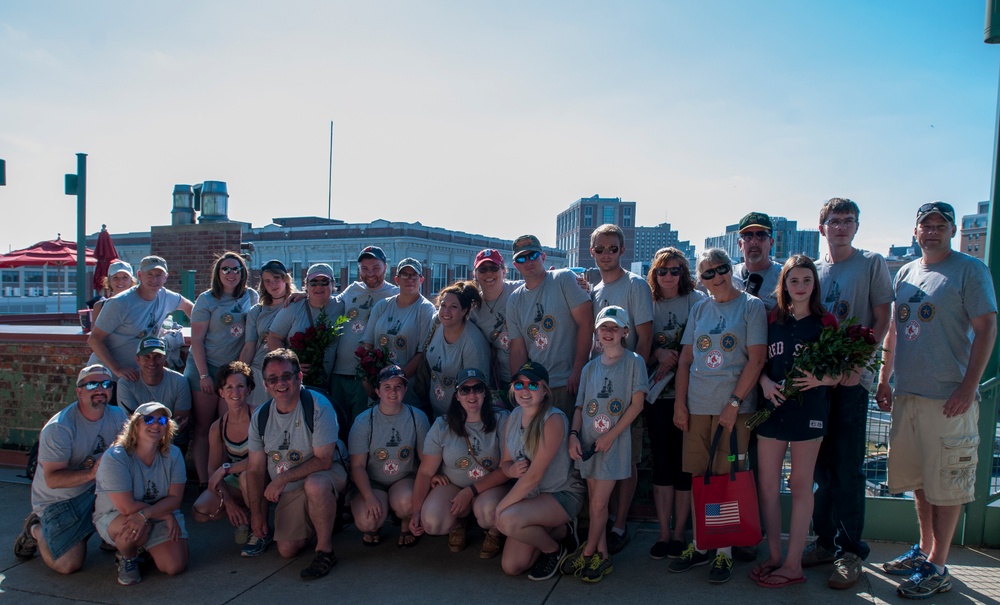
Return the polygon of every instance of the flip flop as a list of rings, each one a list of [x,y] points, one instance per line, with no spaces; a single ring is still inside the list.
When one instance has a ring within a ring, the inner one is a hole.
[[[380,545],[381,536],[379,531],[369,531],[367,532],[363,532],[362,540],[364,545],[368,547],[372,547]]]
[[[806,582],[806,578],[803,576],[796,578],[789,578],[782,576],[772,574],[763,579],[756,580],[757,585],[766,588],[783,588],[789,586]],[[771,579],[778,579],[778,582],[767,582]]]
[[[399,540],[397,544],[398,548],[404,549],[411,548],[417,545],[420,537],[413,534],[409,530],[400,532]]]
[[[749,574],[750,579],[757,582],[769,576],[771,573],[780,568],[780,565],[765,565],[761,564],[754,568]]]

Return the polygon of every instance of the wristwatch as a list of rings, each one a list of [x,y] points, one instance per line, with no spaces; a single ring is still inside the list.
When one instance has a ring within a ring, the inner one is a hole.
[[[728,405],[738,409],[744,401],[739,397],[732,393],[728,401]]]
[[[222,464],[222,467],[224,471],[224,475],[228,476],[230,473],[231,465],[232,464],[227,462]]]

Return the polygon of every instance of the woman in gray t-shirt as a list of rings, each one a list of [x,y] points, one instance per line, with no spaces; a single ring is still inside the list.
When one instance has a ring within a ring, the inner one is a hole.
[[[504,409],[494,407],[484,372],[475,368],[461,370],[455,380],[456,386],[446,415],[438,418],[425,439],[413,493],[413,514],[409,527],[414,534],[442,535],[449,532],[449,550],[459,552],[466,547],[466,519],[471,512],[487,534],[480,554],[480,558],[491,558],[499,553],[500,543],[499,532],[495,527],[496,506],[507,491],[505,484],[508,479],[498,469],[502,449],[501,438],[508,414]]]
[[[260,282],[257,289],[259,302],[252,307],[247,317],[245,340],[238,359],[252,368],[254,382],[259,388],[254,389],[248,401],[252,409],[269,399],[263,380],[262,367],[264,358],[269,351],[267,342],[271,324],[285,304],[289,295],[297,291],[283,263],[277,260],[270,260],[261,267]]]

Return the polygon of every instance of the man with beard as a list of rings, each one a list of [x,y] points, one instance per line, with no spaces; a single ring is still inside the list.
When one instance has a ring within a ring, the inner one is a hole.
[[[733,267],[733,275],[736,286],[760,298],[764,303],[769,314],[776,305],[775,291],[780,275],[782,265],[771,260],[770,256],[773,244],[773,226],[770,218],[766,213],[752,212],[743,217],[739,223],[739,248],[745,261]],[[750,276],[759,275],[759,279]]]
[[[140,340],[136,356],[140,375],[137,381],[123,378],[118,382],[117,404],[130,415],[142,404],[149,402],[159,402],[170,410],[172,418],[178,426],[173,442],[185,453],[187,444],[187,427],[192,405],[190,386],[182,374],[166,367],[166,344],[162,339],[151,337]]]
[[[63,574],[69,574],[81,568],[86,558],[86,541],[95,530],[92,520],[95,500],[95,479],[101,455],[115,440],[127,420],[126,413],[119,408],[108,406],[112,385],[112,374],[105,366],[91,365],[80,370],[76,386],[77,400],[51,418],[40,432],[38,465],[32,484],[31,498],[32,508],[14,545],[14,554],[18,559],[29,560],[39,551],[44,562],[53,570]]]

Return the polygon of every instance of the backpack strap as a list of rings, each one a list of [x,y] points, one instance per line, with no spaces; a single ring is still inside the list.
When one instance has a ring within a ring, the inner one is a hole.
[[[315,408],[314,397],[309,388],[302,387],[300,394],[300,400],[305,424],[311,435],[314,429],[314,420]],[[261,405],[257,413],[257,423],[259,434],[263,437],[269,416],[272,398]]]

